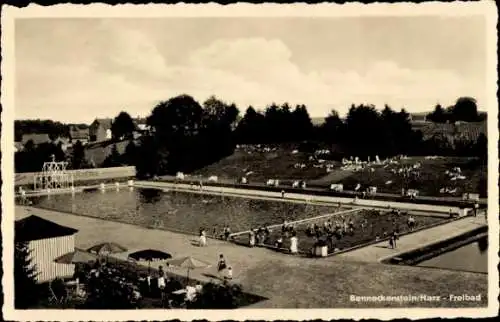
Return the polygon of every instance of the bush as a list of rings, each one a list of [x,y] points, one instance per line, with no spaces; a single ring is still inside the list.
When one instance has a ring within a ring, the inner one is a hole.
[[[229,283],[225,281],[221,284],[217,283],[208,283],[204,285],[201,294],[198,294],[195,300],[187,306],[188,308],[201,309],[233,309],[239,307],[241,303],[240,302],[243,297],[243,294],[241,285]]]

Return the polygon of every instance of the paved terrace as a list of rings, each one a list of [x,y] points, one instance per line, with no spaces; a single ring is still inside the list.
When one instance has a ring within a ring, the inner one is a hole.
[[[113,241],[127,247],[130,251],[116,256],[125,259],[129,253],[146,248],[160,249],[171,253],[174,257],[190,255],[213,264],[209,269],[191,271],[190,277],[209,282],[216,273],[216,264],[219,254],[223,253],[233,268],[235,281],[241,283],[245,290],[271,299],[255,305],[259,307],[359,307],[356,303],[349,302],[347,294],[354,291],[358,294],[369,294],[386,290],[387,284],[392,292],[433,292],[434,288],[443,289],[451,287],[455,294],[461,294],[463,285],[454,281],[470,280],[468,287],[474,285],[484,293],[487,286],[486,277],[471,273],[444,271],[412,267],[391,267],[378,263],[379,257],[413,247],[417,247],[419,243],[446,237],[445,233],[457,229],[464,231],[476,228],[480,218],[463,218],[451,224],[406,236],[400,239],[398,250],[378,248],[373,245],[353,252],[353,255],[334,256],[317,260],[284,254],[261,248],[249,248],[218,240],[209,240],[208,247],[198,247],[196,237],[167,231],[148,229],[132,225],[23,206],[16,206],[15,213],[17,219],[33,214],[60,224],[78,229],[75,242],[77,247],[85,249],[103,241]],[[408,276],[419,276],[414,284],[405,282]],[[185,275],[186,270],[172,269],[175,273]],[[383,290],[378,289],[373,285],[383,285]],[[158,267],[161,263],[152,263],[152,267]],[[368,263],[355,263],[361,260]],[[331,297],[331,293],[339,295]]]

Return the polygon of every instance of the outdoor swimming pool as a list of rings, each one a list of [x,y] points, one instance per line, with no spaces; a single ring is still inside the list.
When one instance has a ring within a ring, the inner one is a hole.
[[[94,191],[80,193],[32,197],[33,206],[137,225],[145,227],[170,230],[198,234],[200,226],[206,228],[208,236],[212,234],[214,227],[220,234],[224,225],[229,225],[232,232],[242,231],[266,225],[281,224],[284,219],[291,221],[312,217],[337,211],[337,207],[324,206],[276,201],[182,192],[165,192],[153,189],[135,189],[123,188],[118,191],[113,188],[104,192]]]
[[[476,241],[440,255],[420,263],[416,266],[439,268],[444,269],[468,271],[482,273],[488,273],[488,246],[487,237],[482,237]]]

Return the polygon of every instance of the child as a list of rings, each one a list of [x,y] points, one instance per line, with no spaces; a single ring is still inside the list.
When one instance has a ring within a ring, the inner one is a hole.
[[[232,267],[228,267],[227,270],[226,279],[228,280],[232,280],[233,275],[232,271]]]
[[[276,247],[279,249],[281,249],[283,244],[283,238],[281,236],[277,239],[276,243]]]

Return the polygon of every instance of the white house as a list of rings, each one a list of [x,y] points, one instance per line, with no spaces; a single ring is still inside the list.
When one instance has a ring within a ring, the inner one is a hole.
[[[15,242],[27,242],[30,250],[31,250],[32,264],[36,266],[37,275],[36,278],[39,283],[51,281],[57,278],[67,278],[73,276],[75,267],[73,264],[63,264],[55,263],[54,260],[63,255],[74,251],[75,245],[74,237],[77,230],[69,227],[62,226],[34,215],[15,221]]]

